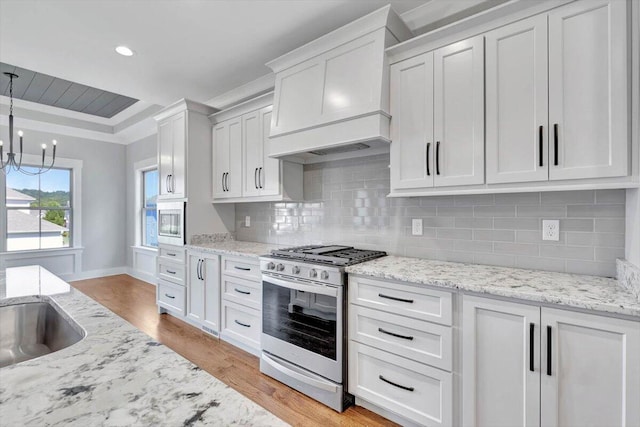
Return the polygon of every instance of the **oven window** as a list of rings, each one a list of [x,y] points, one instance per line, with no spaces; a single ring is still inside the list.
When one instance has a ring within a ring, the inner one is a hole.
[[[299,291],[275,285],[263,279],[263,333],[336,361],[337,350],[336,345],[336,316],[337,298],[320,294]]]

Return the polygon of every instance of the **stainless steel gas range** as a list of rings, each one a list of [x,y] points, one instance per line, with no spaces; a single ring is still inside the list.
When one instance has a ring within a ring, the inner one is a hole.
[[[347,277],[343,267],[387,255],[380,251],[361,250],[346,246],[303,246],[272,251],[271,255],[260,258],[263,290],[262,313],[262,352],[260,366],[262,372],[302,392],[332,408],[341,412],[352,403],[352,397],[347,393],[346,380],[346,293]]]

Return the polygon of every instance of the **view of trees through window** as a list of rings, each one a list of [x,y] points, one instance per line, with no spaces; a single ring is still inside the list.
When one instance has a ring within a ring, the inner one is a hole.
[[[143,189],[142,212],[142,246],[158,247],[157,234],[157,204],[156,206],[158,191],[158,169],[153,169],[151,170],[143,171]]]
[[[72,209],[71,180],[72,174],[70,169],[55,168],[42,174],[31,176],[16,172],[9,173],[6,177],[7,243],[7,250],[12,251],[57,248],[71,246],[71,231]],[[24,167],[26,171],[35,172],[38,168]]]

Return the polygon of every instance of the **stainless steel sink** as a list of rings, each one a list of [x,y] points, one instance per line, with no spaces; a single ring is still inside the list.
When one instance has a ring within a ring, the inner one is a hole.
[[[77,324],[73,325],[65,318],[50,304],[46,302],[35,302],[4,306],[0,307],[0,368],[42,356],[62,349],[72,345],[83,339],[85,335]]]

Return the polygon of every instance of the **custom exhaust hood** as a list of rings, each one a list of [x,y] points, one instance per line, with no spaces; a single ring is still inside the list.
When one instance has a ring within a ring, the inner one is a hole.
[[[276,73],[274,104],[270,131],[269,156],[300,163],[312,163],[344,158],[372,155],[389,151],[390,136],[389,91],[389,69],[384,49],[412,37],[412,33],[401,19],[389,5],[378,10],[278,58],[266,64]]]

